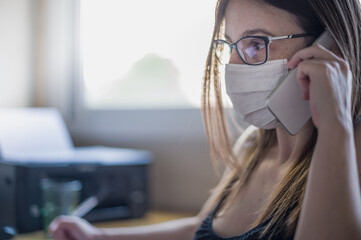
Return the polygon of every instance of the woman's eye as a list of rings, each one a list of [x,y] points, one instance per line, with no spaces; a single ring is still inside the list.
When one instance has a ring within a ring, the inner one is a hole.
[[[254,50],[258,50],[256,51],[263,49],[265,47],[264,44],[264,43],[257,41],[253,41],[251,42],[251,46]]]

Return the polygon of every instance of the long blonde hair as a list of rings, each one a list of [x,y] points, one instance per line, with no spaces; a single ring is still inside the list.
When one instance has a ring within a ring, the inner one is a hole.
[[[226,207],[232,204],[236,195],[241,191],[249,179],[260,160],[277,141],[275,130],[258,130],[256,135],[247,140],[252,143],[245,151],[239,160],[233,149],[233,141],[222,100],[219,65],[211,45],[206,64],[203,86],[202,105],[203,117],[209,145],[213,160],[223,162],[233,170],[226,180],[221,182],[218,187],[222,190],[213,205],[214,206],[226,196],[226,200],[221,207]],[[294,14],[299,24],[306,31],[318,36],[326,27],[337,44],[344,58],[349,63],[353,78],[352,113],[355,124],[360,118],[360,69],[361,58],[360,54],[361,24],[361,10],[359,0],[296,0],[292,1],[282,0],[263,0],[264,4],[269,4]],[[298,158],[289,169],[285,176],[272,192],[271,197],[252,227],[271,217],[261,236],[275,237],[278,232],[286,233],[285,237],[290,237],[294,234],[303,201],[310,164],[317,138],[317,129],[314,129],[307,144]],[[219,38],[224,34],[224,15],[229,0],[217,0],[215,25],[212,40]]]

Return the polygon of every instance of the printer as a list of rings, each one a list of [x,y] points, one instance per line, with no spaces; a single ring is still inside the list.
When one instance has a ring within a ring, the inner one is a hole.
[[[148,180],[148,169],[152,159],[152,154],[148,151],[131,149],[113,148],[101,146],[85,147],[74,147],[69,134],[59,112],[54,109],[46,109],[29,108],[25,109],[0,109],[0,149],[1,153],[0,164],[0,225],[9,225],[15,227],[19,233],[31,232],[42,229],[42,193],[40,183],[42,179],[46,178],[79,180],[82,184],[80,202],[95,195],[99,200],[99,204],[83,217],[90,222],[118,219],[141,217],[147,210],[149,203]]]

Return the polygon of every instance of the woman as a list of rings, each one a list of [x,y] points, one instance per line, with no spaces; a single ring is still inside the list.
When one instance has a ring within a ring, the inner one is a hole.
[[[361,239],[361,197],[360,190],[361,146],[360,107],[361,103],[360,86],[360,36],[361,8],[358,0],[219,0],[213,37],[214,43],[208,55],[203,92],[203,112],[209,143],[214,159],[221,159],[227,164],[224,176],[200,212],[198,216],[148,227],[109,229],[97,229],[81,219],[70,217],[59,217],[50,225],[50,232],[57,239],[252,239]],[[288,68],[296,68],[303,98],[309,100],[312,118],[294,137],[290,135],[265,110],[264,87],[272,89],[286,73]],[[236,147],[232,149],[223,110],[219,72],[222,60],[226,60],[226,88],[235,109],[246,121],[258,127],[248,128],[242,135]],[[326,28],[336,43],[331,51],[318,45],[309,46]],[[260,81],[254,86],[262,86],[263,93],[255,94],[249,81]],[[272,41],[268,46],[267,41],[274,37],[294,35],[290,38]],[[225,58],[228,46],[233,47],[229,59]],[[273,69],[284,69],[275,74]]]

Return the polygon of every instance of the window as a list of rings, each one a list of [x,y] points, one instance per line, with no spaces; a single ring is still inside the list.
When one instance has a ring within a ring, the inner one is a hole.
[[[81,41],[83,70],[84,104],[87,108],[94,109],[114,108],[118,109],[141,108],[169,108],[200,107],[201,86],[205,63],[213,29],[215,0],[203,0],[199,1],[189,0],[174,1],[164,0],[146,0],[130,1],[108,0],[81,0]]]

